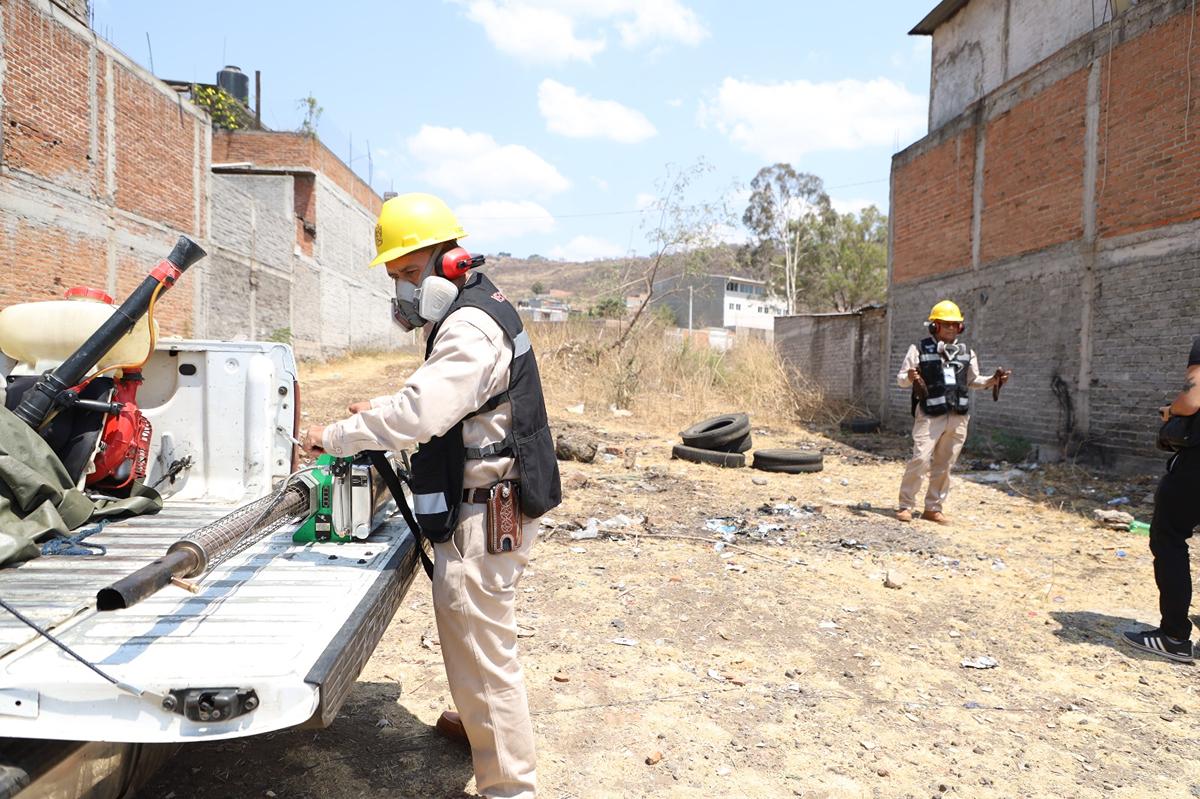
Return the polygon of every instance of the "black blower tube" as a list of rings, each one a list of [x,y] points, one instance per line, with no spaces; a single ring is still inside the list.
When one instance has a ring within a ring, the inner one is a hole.
[[[164,291],[170,288],[184,271],[208,254],[198,245],[184,236],[180,236],[172,251],[163,262],[156,266],[137,288],[91,336],[55,370],[43,376],[32,389],[26,392],[22,401],[13,413],[34,429],[38,428],[53,409],[59,396],[68,389],[78,384],[97,363],[122,337],[128,333],[145,313],[156,288],[161,284]]]

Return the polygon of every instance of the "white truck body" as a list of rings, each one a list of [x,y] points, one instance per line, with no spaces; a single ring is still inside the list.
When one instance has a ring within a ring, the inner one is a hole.
[[[148,485],[160,480],[172,466],[190,457],[192,465],[157,487],[166,500],[162,512],[109,523],[85,540],[107,548],[104,555],[48,555],[0,569],[0,596],[87,660],[118,680],[146,691],[140,698],[107,682],[12,616],[0,609],[0,738],[0,799],[16,795],[19,787],[5,789],[4,768],[18,787],[22,770],[34,796],[38,778],[53,784],[45,795],[106,797],[104,768],[69,769],[32,741],[88,741],[61,747],[64,757],[112,761],[124,744],[166,744],[247,736],[299,725],[324,726],[331,722],[414,577],[417,559],[414,537],[390,505],[379,502],[370,538],[355,543],[293,544],[291,522],[216,566],[199,581],[199,594],[170,585],[128,610],[96,611],[96,592],[159,557],[180,537],[269,492],[292,471],[293,435],[297,419],[297,371],[290,348],[282,344],[197,341],[162,342],[146,367],[137,402],[154,427]],[[253,712],[218,722],[193,721],[162,706],[168,691],[194,688],[254,690],[259,702]],[[61,774],[95,783],[63,790]],[[16,763],[5,755],[32,748],[40,754]]]

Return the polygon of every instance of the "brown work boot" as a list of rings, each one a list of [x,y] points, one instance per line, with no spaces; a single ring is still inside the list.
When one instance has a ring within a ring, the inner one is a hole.
[[[925,520],[931,521],[941,525],[951,525],[951,520],[939,511],[931,511],[927,510],[922,513],[921,518]]]
[[[444,711],[436,722],[435,728],[439,734],[447,738],[464,742],[469,744],[469,740],[467,735],[459,713],[452,711]]]
[[[895,518],[901,522],[911,522],[913,519],[913,514],[911,509],[903,508],[896,511]]]

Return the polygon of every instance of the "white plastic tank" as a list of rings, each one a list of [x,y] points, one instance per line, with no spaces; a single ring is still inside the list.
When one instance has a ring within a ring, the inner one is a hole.
[[[100,290],[77,287],[67,290],[65,299],[24,303],[10,306],[0,311],[0,350],[18,363],[12,370],[12,374],[39,374],[60,364],[83,344],[116,310],[111,298]],[[140,362],[147,354],[150,344],[150,330],[148,316],[143,316],[128,334],[103,356],[94,368],[101,369],[116,365]]]

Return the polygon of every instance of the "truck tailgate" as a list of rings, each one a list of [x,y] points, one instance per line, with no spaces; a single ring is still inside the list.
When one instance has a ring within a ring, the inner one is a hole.
[[[149,692],[141,697],[122,692],[0,609],[0,737],[159,743],[240,737],[302,724],[325,725],[332,720],[413,579],[417,561],[414,538],[398,516],[384,520],[366,542],[293,545],[291,523],[220,564],[201,581],[198,595],[171,585],[129,610],[95,611],[95,592],[162,555],[170,544],[189,531],[231,511],[229,504],[169,501],[159,514],[112,523],[86,541],[108,548],[104,556],[46,556],[0,570],[0,597],[43,625],[84,658],[117,679]],[[256,691],[259,706],[245,715],[219,722],[192,721],[162,707],[161,698],[169,691],[189,688],[232,688]]]

